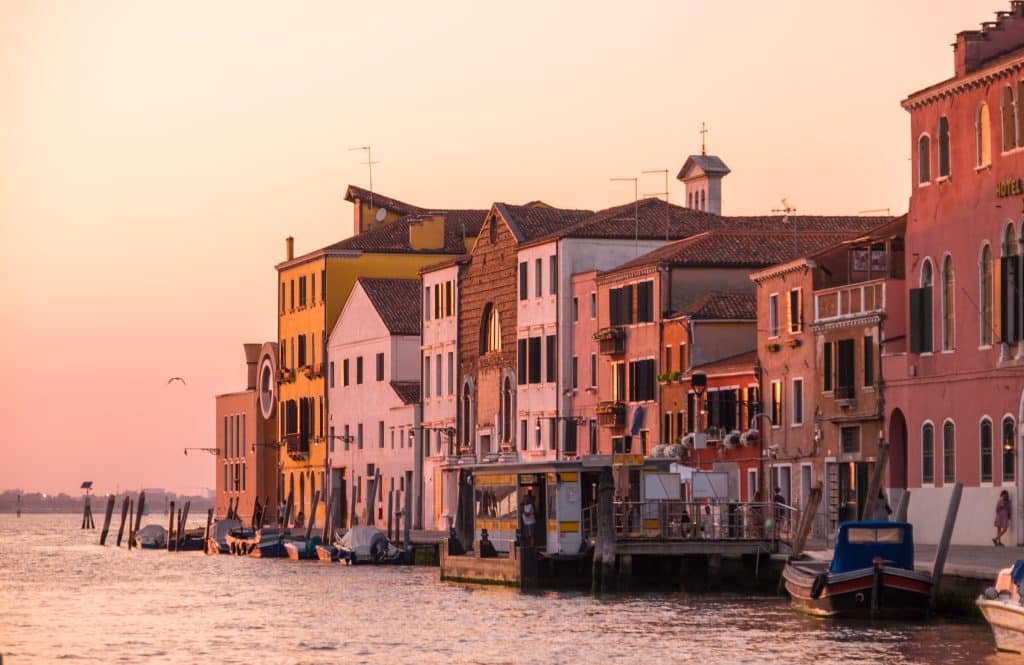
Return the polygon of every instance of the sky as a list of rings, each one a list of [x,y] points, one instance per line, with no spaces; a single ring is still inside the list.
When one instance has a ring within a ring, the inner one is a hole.
[[[540,199],[557,206],[595,209],[631,201],[632,185],[608,178],[638,176],[642,170],[670,169],[670,200],[682,203],[682,185],[673,179],[688,154],[700,153],[702,123],[707,123],[707,148],[733,170],[723,183],[725,214],[769,214],[784,198],[802,214],[906,211],[911,179],[909,117],[898,104],[907,94],[952,76],[954,34],[991,19],[1010,2],[910,0],[838,3],[786,0],[771,2],[376,2],[350,3],[35,1],[0,2],[0,281],[7,303],[0,331],[7,379],[0,383],[0,488],[72,493],[88,478],[103,492],[157,486],[188,493],[214,487],[212,456],[182,449],[215,446],[215,395],[245,389],[244,343],[275,339],[275,264],[284,258],[284,237],[293,235],[300,254],[349,236],[353,209],[342,199],[347,184],[369,185],[364,155],[349,148],[373,145],[375,191],[423,206],[487,208],[493,200],[517,203]],[[664,191],[663,175],[642,175],[640,195]]]

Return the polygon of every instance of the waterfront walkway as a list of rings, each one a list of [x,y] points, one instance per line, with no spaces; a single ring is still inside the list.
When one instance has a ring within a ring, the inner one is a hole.
[[[1024,559],[1024,547],[1004,547],[973,545],[951,545],[942,574],[971,579],[981,579],[994,581],[999,570],[1011,566],[1016,559]],[[915,569],[931,572],[935,557],[937,546],[933,544],[915,544]],[[831,559],[833,550],[813,550],[806,553],[816,558]]]

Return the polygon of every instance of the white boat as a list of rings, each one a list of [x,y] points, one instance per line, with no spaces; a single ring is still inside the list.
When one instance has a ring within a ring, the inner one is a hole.
[[[336,543],[342,560],[351,564],[371,563],[375,564],[392,563],[401,563],[404,555],[400,549],[390,544],[384,534],[373,526],[354,526],[345,533]]]
[[[991,587],[978,597],[976,603],[992,629],[997,650],[1024,654],[1024,608],[1018,583],[1024,581],[1024,561],[1017,560],[1013,568],[1002,569],[997,576],[995,587]]]
[[[153,549],[165,548],[167,532],[165,528],[159,525],[151,524],[140,529],[135,535],[135,545],[140,548]]]

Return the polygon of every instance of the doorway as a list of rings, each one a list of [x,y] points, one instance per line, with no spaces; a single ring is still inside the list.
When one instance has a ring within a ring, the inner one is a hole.
[[[546,489],[545,478],[543,474],[521,474],[519,482],[519,517],[518,524],[521,535],[523,531],[523,520],[524,508],[527,502],[532,502],[535,516],[535,523],[533,527],[533,536],[534,546],[539,549],[545,549],[547,544]]]
[[[901,410],[897,408],[890,415],[888,436],[890,445],[889,454],[889,488],[895,490],[905,490],[907,486],[907,464],[908,460],[907,441],[907,428],[905,418]]]

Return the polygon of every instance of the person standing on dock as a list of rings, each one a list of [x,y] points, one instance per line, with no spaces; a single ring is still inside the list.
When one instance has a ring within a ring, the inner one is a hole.
[[[527,491],[520,508],[524,543],[526,547],[534,547],[534,529],[536,521],[536,509],[534,503],[534,496],[532,490]]]

